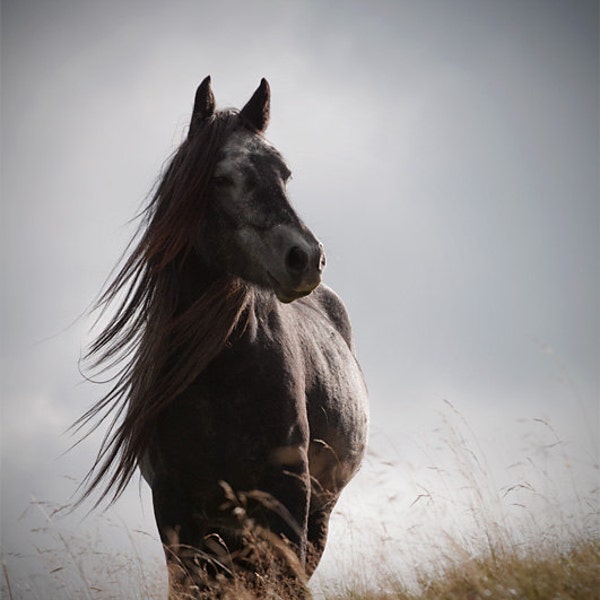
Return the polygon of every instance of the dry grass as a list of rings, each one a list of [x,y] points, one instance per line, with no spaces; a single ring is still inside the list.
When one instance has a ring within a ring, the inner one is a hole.
[[[358,584],[352,581],[338,582],[339,592],[324,594],[325,600],[482,600],[490,599],[553,600],[597,600],[600,596],[600,542],[591,540],[580,540],[572,547],[559,552],[555,550],[542,550],[531,554],[513,553],[474,558],[458,559],[451,563],[441,564],[439,572],[419,574],[419,590],[412,590],[399,580],[373,571],[371,585],[365,585],[362,576]],[[84,587],[74,582],[48,586],[46,593],[21,583],[11,587],[9,574],[4,564],[4,579],[1,597],[13,600],[35,598],[145,598],[164,598],[164,590],[149,587],[148,575],[137,580],[135,572],[131,573],[130,585],[118,592],[110,591],[110,579],[100,586],[86,579]],[[248,599],[254,597],[234,586],[229,589],[228,599]],[[272,585],[265,588],[266,595],[261,597],[287,598],[281,589]],[[58,574],[55,570],[50,576]]]
[[[548,435],[546,449],[550,448],[554,455],[545,457],[543,472],[548,481],[542,482],[511,472],[512,485],[497,487],[464,419],[450,407],[460,425],[446,422],[436,441],[449,463],[429,473],[451,497],[451,488],[460,490],[464,503],[461,513],[468,514],[470,521],[451,522],[457,510],[441,510],[428,480],[419,481],[417,498],[406,500],[408,511],[418,511],[424,520],[440,521],[439,530],[425,536],[422,530],[406,528],[400,544],[421,550],[419,556],[396,552],[398,540],[387,546],[385,540],[374,540],[350,575],[339,576],[336,581],[312,586],[315,598],[321,600],[509,600],[600,600],[600,527],[595,489],[591,494],[577,496],[575,511],[550,510],[551,520],[537,513],[541,501],[546,508],[558,506],[554,466],[565,463],[564,446],[548,423],[538,422]],[[24,558],[3,550],[0,597],[12,600],[61,599],[118,600],[157,600],[166,598],[166,571],[162,561],[144,560],[139,541],[146,533],[128,530],[123,523],[109,523],[103,530],[112,527],[126,532],[130,544],[121,545],[119,554],[103,546],[102,537],[85,539],[79,531],[61,526],[62,508],[35,501],[29,510],[37,514],[39,527],[35,530],[45,540],[32,551],[44,568],[35,575],[17,567]],[[285,600],[291,596],[275,579],[263,582],[259,597]],[[526,517],[516,523],[497,509],[506,504],[520,507]],[[382,498],[380,510],[386,511],[385,518],[404,526],[403,516]],[[256,597],[234,586],[224,597],[238,600]],[[387,468],[404,478],[408,475],[399,465],[391,463]],[[365,525],[351,519],[347,527],[359,529]],[[536,466],[528,456],[526,463]]]
[[[581,495],[576,488],[566,445],[548,422],[542,419],[533,419],[538,439],[537,449],[511,468],[512,484],[497,486],[474,434],[461,414],[447,402],[443,426],[438,432],[439,451],[430,457],[436,465],[427,467],[433,474],[432,479],[417,486],[420,491],[405,514],[421,504],[420,516],[440,523],[428,536],[419,537],[419,529],[413,528],[417,543],[408,536],[397,548],[410,545],[401,573],[397,562],[382,542],[376,567],[353,574],[324,595],[325,600],[513,600],[600,600],[600,512],[598,508],[598,463],[590,464],[595,473],[596,486]],[[462,514],[459,528],[447,517]],[[571,497],[567,508],[557,497],[562,494]],[[437,491],[427,487],[433,478],[438,483]],[[412,558],[409,553],[420,545],[420,552]],[[445,463],[439,462],[442,455],[448,459]],[[406,576],[407,566],[412,576]]]
[[[342,592],[325,595],[327,600],[483,600],[489,599],[554,600],[597,600],[600,596],[600,541],[581,539],[573,541],[572,547],[561,550],[529,548],[525,551],[501,551],[494,555],[475,557],[465,556],[458,547],[455,558],[440,564],[438,572],[418,574],[418,590],[411,590],[401,582],[393,579],[374,581],[372,585],[360,588],[347,581]],[[374,591],[373,587],[379,587],[380,591]]]

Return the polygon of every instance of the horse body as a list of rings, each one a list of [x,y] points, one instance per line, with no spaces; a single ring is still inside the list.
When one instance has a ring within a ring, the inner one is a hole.
[[[328,517],[342,489],[358,469],[365,446],[365,417],[366,395],[359,368],[349,347],[346,328],[338,329],[325,307],[339,302],[330,290],[320,288],[312,295],[287,306],[258,294],[251,303],[249,320],[244,332],[231,347],[222,352],[186,391],[166,411],[159,424],[155,442],[149,449],[145,475],[153,491],[156,516],[163,543],[172,543],[172,532],[177,532],[177,544],[207,550],[205,541],[217,533],[232,554],[237,547],[236,532],[239,528],[236,518],[222,509],[225,498],[221,482],[242,493],[259,490],[275,499],[286,508],[284,516],[275,508],[258,504],[248,509],[248,518],[289,541],[310,575],[316,566],[325,545]],[[334,318],[343,321],[345,316],[339,311]]]
[[[329,516],[341,491],[359,468],[366,444],[367,398],[362,375],[354,354],[350,323],[341,299],[320,281],[325,262],[323,247],[296,215],[288,200],[285,185],[291,174],[280,154],[261,136],[268,122],[269,90],[265,80],[241,112],[216,113],[209,77],[198,88],[188,139],[175,155],[157,191],[145,234],[103,301],[111,300],[130,284],[120,310],[92,348],[102,362],[131,347],[134,356],[110,393],[81,419],[86,421],[121,401],[126,416],[101,449],[90,489],[113,471],[109,484],[120,493],[138,464],[152,491],[156,520],[168,561],[172,588],[197,597],[217,596],[216,587],[224,575],[241,577],[256,594],[268,573],[290,582],[287,595],[300,597],[325,548]],[[265,547],[269,560],[256,551]]]

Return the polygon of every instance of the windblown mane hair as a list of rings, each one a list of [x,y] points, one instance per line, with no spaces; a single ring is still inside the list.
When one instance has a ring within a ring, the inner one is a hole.
[[[112,380],[112,389],[73,424],[77,431],[89,426],[88,435],[112,414],[112,419],[93,466],[83,483],[82,501],[106,481],[96,505],[112,494],[111,503],[121,495],[148,447],[153,435],[158,415],[191,384],[221,350],[242,318],[251,294],[241,279],[223,274],[200,290],[186,289],[181,283],[187,278],[202,279],[199,269],[205,269],[193,249],[205,214],[207,188],[215,166],[218,150],[239,121],[238,112],[230,110],[217,112],[202,122],[177,150],[168,164],[142,217],[140,228],[128,248],[133,248],[93,309],[102,313],[117,302],[115,314],[92,344],[86,357],[93,359],[92,368],[105,370],[124,363]]]

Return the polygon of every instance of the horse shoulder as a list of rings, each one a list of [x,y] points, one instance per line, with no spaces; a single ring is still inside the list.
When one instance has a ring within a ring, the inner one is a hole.
[[[333,290],[324,284],[321,284],[311,295],[325,314],[328,319],[340,334],[352,352],[354,352],[354,345],[351,325],[348,313],[342,300]]]

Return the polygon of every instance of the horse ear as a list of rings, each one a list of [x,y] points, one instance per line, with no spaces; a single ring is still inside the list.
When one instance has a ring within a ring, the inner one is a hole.
[[[251,98],[243,108],[240,114],[244,120],[259,132],[264,132],[268,126],[270,111],[270,88],[266,79],[262,78],[259,86]]]
[[[211,79],[210,74],[201,82],[197,89],[195,96],[195,101],[188,134],[190,138],[195,132],[203,121],[213,115],[215,111],[215,99],[210,85]]]

